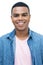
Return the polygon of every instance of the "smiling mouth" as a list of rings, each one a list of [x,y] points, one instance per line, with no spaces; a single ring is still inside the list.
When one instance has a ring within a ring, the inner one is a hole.
[[[17,23],[17,24],[22,25],[26,22],[20,21],[18,22]]]

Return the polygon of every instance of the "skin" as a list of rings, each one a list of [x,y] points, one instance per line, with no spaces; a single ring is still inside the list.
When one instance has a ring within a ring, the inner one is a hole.
[[[23,6],[19,7],[14,7],[12,13],[11,18],[16,30],[16,36],[21,39],[22,39],[22,40],[27,38],[28,36],[28,27],[30,20],[30,14],[27,7],[21,7]]]

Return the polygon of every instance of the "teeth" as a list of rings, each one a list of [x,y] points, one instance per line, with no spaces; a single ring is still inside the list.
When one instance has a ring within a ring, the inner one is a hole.
[[[22,21],[16,22],[20,25],[23,25],[25,23]]]
[[[21,25],[25,23],[22,22],[17,23]]]

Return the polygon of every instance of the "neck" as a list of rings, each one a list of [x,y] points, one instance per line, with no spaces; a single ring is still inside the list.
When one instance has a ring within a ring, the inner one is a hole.
[[[27,38],[28,36],[28,29],[27,29],[23,31],[20,31],[16,30],[16,35],[19,39],[23,40]]]

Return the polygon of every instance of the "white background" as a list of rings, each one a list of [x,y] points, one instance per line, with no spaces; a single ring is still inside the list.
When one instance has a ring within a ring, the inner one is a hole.
[[[24,2],[28,4],[30,8],[31,14],[30,27],[30,29],[34,31],[43,35],[43,0],[25,0],[21,1]],[[1,0],[0,3],[0,36],[1,36],[10,32],[14,29],[14,27],[11,20],[10,15],[11,17],[11,9],[12,5],[16,2],[20,1],[22,0]]]

